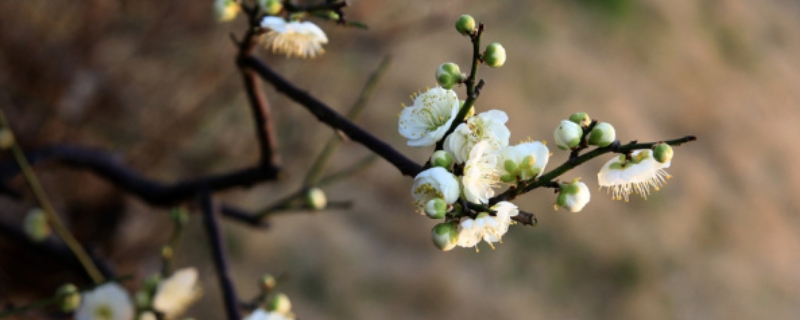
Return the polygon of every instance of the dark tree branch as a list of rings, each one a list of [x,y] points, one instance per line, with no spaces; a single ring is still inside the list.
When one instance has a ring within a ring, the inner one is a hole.
[[[387,143],[374,136],[335,111],[308,93],[298,88],[283,78],[259,60],[251,57],[246,57],[241,63],[254,70],[265,80],[273,85],[277,91],[281,92],[310,111],[322,122],[345,133],[352,140],[360,143],[391,163],[404,175],[414,177],[422,170],[422,166],[411,160]]]
[[[240,320],[241,318],[238,306],[238,300],[234,285],[229,272],[227,258],[225,251],[222,233],[220,229],[219,222],[215,213],[214,207],[211,196],[208,189],[202,188],[198,194],[203,217],[203,221],[208,237],[218,278],[220,283],[220,288],[222,292],[226,312],[228,320]]]
[[[190,199],[196,195],[203,186],[207,185],[210,191],[219,191],[237,187],[248,187],[257,183],[276,179],[278,171],[274,168],[255,167],[235,170],[227,173],[186,180],[170,184],[146,178],[118,161],[115,157],[105,151],[69,145],[58,145],[27,153],[27,157],[32,164],[46,160],[56,160],[69,166],[88,170],[107,180],[119,188],[140,198],[149,204],[164,207],[173,205],[178,202]],[[0,164],[0,178],[5,181],[19,174],[19,167],[13,162]]]

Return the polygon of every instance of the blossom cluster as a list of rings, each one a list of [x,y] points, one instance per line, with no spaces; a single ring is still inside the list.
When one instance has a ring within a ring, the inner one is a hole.
[[[518,189],[536,182],[543,175],[551,154],[545,141],[526,140],[515,145],[509,144],[511,134],[506,124],[510,118],[503,110],[493,109],[477,113],[474,106],[477,96],[473,94],[463,102],[452,88],[466,83],[468,93],[474,91],[474,73],[469,76],[462,74],[457,64],[448,61],[435,70],[438,86],[413,95],[413,104],[404,107],[399,115],[398,130],[411,147],[436,147],[424,171],[415,177],[411,192],[416,207],[431,219],[445,219],[432,229],[432,240],[438,248],[445,251],[458,247],[476,247],[482,240],[494,248],[493,243],[499,242],[520,213],[516,205],[501,198],[493,199],[496,190],[503,187]],[[614,199],[629,199],[629,195],[634,192],[646,198],[652,188],[659,189],[669,176],[663,169],[669,166],[672,153],[671,147],[665,143],[658,143],[651,149],[633,150],[607,161],[598,175],[599,185],[608,189]],[[577,112],[557,126],[553,136],[557,149],[570,151],[571,157],[576,157],[581,150],[593,146],[609,149],[619,145],[614,127],[610,123],[593,121],[585,112]],[[590,200],[591,194],[586,184],[578,179],[567,182],[555,181],[557,174],[545,178],[546,186],[556,189],[558,195],[553,206],[573,212],[581,211]],[[476,60],[492,67],[501,67],[506,61],[505,49],[499,43],[491,43]],[[463,15],[455,26],[461,34],[470,36],[476,46],[480,35],[471,16]]]

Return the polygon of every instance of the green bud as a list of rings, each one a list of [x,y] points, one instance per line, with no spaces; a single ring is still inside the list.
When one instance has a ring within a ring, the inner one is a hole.
[[[554,139],[557,147],[562,150],[568,150],[577,147],[580,143],[583,134],[583,130],[579,125],[574,122],[567,120],[562,120],[559,126],[554,133]]]
[[[283,10],[283,5],[281,0],[259,0],[258,3],[261,8],[263,12],[269,15],[276,15],[281,12],[282,8]]]
[[[69,283],[63,285],[57,289],[56,294],[59,298],[59,305],[60,309],[64,312],[69,312],[74,311],[78,307],[80,303],[81,297],[80,293],[75,285]]]
[[[260,284],[261,288],[264,292],[268,292],[272,290],[276,285],[277,283],[275,277],[270,274],[263,274],[260,280]]]
[[[325,208],[327,204],[325,192],[318,188],[314,187],[307,190],[305,197],[307,207],[314,210],[321,210]]]
[[[221,22],[233,20],[236,16],[240,10],[240,5],[238,1],[232,0],[214,0],[214,13],[217,20]]]
[[[0,128],[0,149],[4,149],[2,150],[8,149],[12,147],[15,141],[14,135],[12,131],[8,128]]]
[[[588,140],[589,145],[595,145],[601,147],[605,147],[611,144],[616,140],[616,136],[614,127],[608,123],[604,122],[600,122],[595,125],[589,135]]]
[[[564,208],[571,212],[579,212],[590,201],[591,195],[589,190],[585,183],[579,181],[579,179],[575,179],[570,183],[559,183],[559,192],[555,204],[556,210],[560,207]]]
[[[145,309],[150,307],[151,301],[151,294],[146,291],[142,289],[137,291],[134,296],[134,302],[137,308],[141,309]]]
[[[501,44],[497,43],[491,43],[486,49],[483,55],[483,60],[489,67],[496,68],[503,66],[506,60],[506,52],[504,48]]]
[[[426,203],[424,210],[427,216],[432,219],[441,219],[445,217],[447,210],[447,203],[443,199],[439,198],[433,198]]]
[[[50,226],[45,212],[39,208],[32,208],[26,215],[24,221],[24,231],[34,242],[41,242],[48,238],[52,232],[52,230]]]
[[[431,234],[433,243],[439,249],[443,251],[447,251],[451,250],[457,246],[458,240],[458,224],[454,222],[438,223],[432,230]]]
[[[174,255],[174,251],[172,247],[168,245],[164,245],[166,246],[162,246],[161,251],[161,255],[163,259],[171,259]]]
[[[272,297],[268,303],[267,308],[268,311],[273,311],[282,314],[286,314],[291,312],[291,302],[288,297],[288,296],[282,293],[277,293]]]
[[[449,90],[462,81],[463,76],[458,65],[451,62],[441,64],[437,69],[436,74],[437,83],[442,87]]]
[[[474,33],[476,26],[475,20],[472,16],[467,14],[464,14],[460,16],[455,25],[456,29],[460,34],[464,35],[468,35]]]
[[[574,122],[582,127],[586,127],[591,123],[591,119],[587,113],[583,112],[578,112],[573,114],[572,114],[569,119],[570,121]]]
[[[665,163],[671,161],[673,154],[673,150],[671,146],[663,142],[658,142],[653,148],[653,155],[656,161],[660,163]]]
[[[430,160],[432,166],[438,167],[442,167],[449,170],[453,163],[453,159],[452,155],[448,152],[443,150],[439,150],[434,152]]]
[[[185,226],[188,222],[189,218],[189,214],[187,210],[185,208],[181,207],[176,207],[170,210],[170,217],[174,222],[180,226]]]

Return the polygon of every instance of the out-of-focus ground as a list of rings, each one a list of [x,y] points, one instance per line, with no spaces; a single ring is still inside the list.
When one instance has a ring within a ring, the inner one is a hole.
[[[509,113],[513,143],[528,137],[552,141],[552,131],[560,120],[579,110],[615,125],[619,139],[649,141],[695,134],[700,141],[677,148],[668,185],[645,201],[635,196],[630,203],[613,201],[603,192],[594,192],[591,203],[580,213],[554,212],[552,194],[544,190],[523,196],[516,204],[539,216],[538,228],[513,227],[497,249],[438,251],[430,243],[429,232],[434,222],[414,213],[409,194],[411,180],[383,161],[345,182],[327,189],[329,199],[355,199],[352,211],[277,215],[266,232],[225,221],[234,277],[243,297],[254,296],[261,273],[288,274],[291,278],[279,288],[290,296],[300,319],[794,319],[800,317],[800,149],[793,140],[800,132],[800,5],[796,1],[687,0],[387,1],[353,0],[346,13],[372,27],[366,32],[319,22],[331,40],[324,57],[306,62],[262,53],[265,60],[285,76],[343,113],[355,100],[368,75],[385,54],[393,55],[393,64],[358,123],[421,163],[431,150],[408,148],[396,131],[396,115],[411,93],[434,84],[433,70],[442,62],[455,61],[467,69],[471,53],[468,40],[454,32],[453,21],[464,12],[487,24],[484,43],[502,42],[509,57],[503,69],[480,69],[487,84],[478,103],[479,111],[497,107]],[[228,33],[242,34],[245,22],[214,23],[209,3],[193,1],[30,1],[0,2],[0,87],[14,105],[2,104],[27,149],[54,143],[72,143],[108,149],[148,176],[169,181],[246,166],[258,159],[249,112]],[[158,247],[170,237],[166,209],[154,209],[121,194],[94,177],[53,163],[36,167],[61,212],[70,216],[82,240],[100,245],[100,252],[116,263],[120,272],[143,276],[159,269]],[[251,209],[261,208],[298,187],[309,164],[331,132],[303,109],[268,88],[267,93],[275,113],[285,176],[280,182],[222,193],[215,199]],[[36,261],[3,255],[0,300],[28,301],[48,295],[63,279],[58,271],[38,272]],[[198,319],[222,319],[222,306],[199,219],[194,218],[181,245],[177,264],[199,266],[206,295],[188,313]],[[331,166],[339,169],[369,153],[364,147],[347,142]],[[18,221],[33,202],[29,197],[23,203],[0,199],[3,220]],[[566,174],[565,179],[580,177],[592,187],[605,157]],[[551,169],[567,156],[554,149]]]

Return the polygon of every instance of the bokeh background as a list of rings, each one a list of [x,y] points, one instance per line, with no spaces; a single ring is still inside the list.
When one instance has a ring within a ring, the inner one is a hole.
[[[430,243],[429,232],[434,222],[414,213],[409,192],[411,181],[381,159],[365,171],[327,190],[329,200],[355,200],[353,210],[278,215],[269,230],[258,230],[227,220],[224,225],[236,283],[243,298],[257,294],[257,278],[265,272],[289,275],[279,289],[289,295],[300,319],[797,319],[800,315],[800,169],[797,165],[800,149],[792,139],[800,134],[800,2],[788,0],[705,0],[351,1],[347,17],[369,24],[368,32],[318,21],[331,40],[325,55],[315,60],[290,60],[261,51],[263,59],[282,74],[341,112],[348,110],[370,73],[387,54],[394,62],[358,123],[421,163],[431,150],[408,148],[396,131],[396,115],[411,93],[434,85],[434,70],[441,62],[454,61],[467,68],[471,54],[469,41],[455,32],[452,24],[461,13],[470,13],[487,25],[484,42],[501,42],[509,56],[504,68],[480,70],[486,84],[477,110],[501,109],[509,113],[513,143],[529,137],[552,141],[552,131],[560,120],[579,110],[615,125],[619,139],[649,141],[695,134],[700,141],[677,148],[668,185],[645,201],[637,197],[625,204],[597,191],[583,213],[553,212],[554,195],[544,190],[528,194],[515,203],[540,218],[538,228],[513,227],[496,250],[438,252]],[[60,142],[104,148],[149,177],[169,182],[255,164],[258,154],[247,104],[228,33],[243,34],[245,22],[215,23],[209,1],[91,1],[31,0],[0,2],[0,89],[8,98],[1,106],[28,150]],[[158,247],[169,239],[170,223],[166,209],[152,208],[88,174],[51,163],[36,166],[46,188],[79,237],[113,262],[119,273],[132,273],[139,279],[159,269]],[[256,210],[297,189],[312,160],[332,133],[305,110],[266,86],[276,119],[285,176],[281,181],[217,194],[216,200]],[[75,278],[68,270],[6,240],[0,240],[0,302],[26,303],[49,295],[60,283]],[[205,296],[187,314],[198,319],[222,319],[222,304],[199,217],[194,214],[178,252],[177,265],[199,267]],[[23,202],[0,198],[3,221],[18,223],[34,202],[28,195]],[[344,143],[331,168],[343,168],[369,152],[358,144]],[[596,186],[596,172],[606,159],[599,159],[566,174]],[[565,153],[554,150],[550,168],[566,159]],[[18,177],[11,184],[22,189],[25,183]]]

